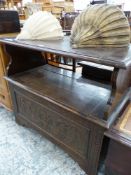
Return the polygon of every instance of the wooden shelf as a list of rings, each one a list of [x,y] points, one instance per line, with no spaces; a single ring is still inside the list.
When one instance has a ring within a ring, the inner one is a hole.
[[[53,66],[46,65],[41,67],[40,67],[33,70],[22,73],[11,77],[15,82],[15,83],[19,83],[27,89],[29,89],[33,92],[37,93],[37,94],[50,99],[63,106],[65,106],[75,111],[80,114],[84,117],[94,117],[105,120],[104,119],[104,113],[106,110],[107,101],[108,101],[110,94],[110,89],[107,89],[111,86],[107,86],[101,83],[97,83],[94,81],[82,78],[80,74],[76,74],[69,71],[53,67]]]

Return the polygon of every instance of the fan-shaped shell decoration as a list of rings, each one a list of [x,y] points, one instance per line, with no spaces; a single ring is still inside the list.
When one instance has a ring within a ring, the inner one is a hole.
[[[127,46],[130,42],[130,30],[128,21],[124,14],[120,9],[120,8],[113,5],[110,5],[104,4],[102,5],[94,5],[90,6],[85,10],[76,18],[72,27],[71,35],[71,39],[72,47],[76,48],[81,47],[120,47]]]
[[[59,39],[63,38],[63,34],[62,29],[59,22],[56,18],[56,17],[51,14],[51,13],[44,11],[40,11],[35,13],[27,19],[23,27],[21,32],[17,37],[16,39],[20,39],[37,40],[48,40]]]

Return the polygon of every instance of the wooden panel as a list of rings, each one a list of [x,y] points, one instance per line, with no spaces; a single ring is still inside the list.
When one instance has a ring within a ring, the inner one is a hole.
[[[49,134],[62,142],[72,149],[74,151],[81,155],[83,155],[83,157],[86,157],[87,153],[87,146],[88,148],[89,139],[90,129],[86,128],[83,126],[74,122],[69,120],[69,118],[64,117],[63,114],[57,113],[56,111],[52,110],[52,104],[50,107],[46,107],[46,106],[43,99],[42,104],[37,103],[34,99],[32,99],[28,98],[16,91],[15,93],[16,97],[16,103],[18,104],[17,108],[18,112],[21,116],[27,117],[28,120],[44,130],[44,131],[49,133]]]
[[[131,147],[131,124],[130,126],[131,122],[131,89],[129,88],[127,92],[127,94],[123,95],[123,102],[126,98],[126,102],[119,115],[119,119],[117,123],[107,132],[106,131],[106,135],[110,138],[119,142],[121,143],[119,144],[124,144],[130,147]]]
[[[131,102],[126,109],[123,115],[124,117],[122,121],[119,126],[120,131],[121,131],[130,135],[131,137]]]
[[[12,109],[12,105],[11,101],[10,94],[7,81],[4,78],[5,74],[6,76],[7,71],[6,69],[9,63],[9,56],[7,54],[3,44],[1,42],[0,44],[0,103],[6,107],[6,108],[11,109]],[[0,35],[0,38],[13,37],[17,37],[15,36],[19,33],[7,33],[9,34],[4,34]]]
[[[2,82],[3,73],[4,75],[3,71],[3,68],[1,59],[0,60],[0,87],[1,87],[3,80]],[[1,54],[0,56],[1,57]]]
[[[18,13],[17,11],[9,10],[0,10],[0,34],[7,33],[13,33],[20,32],[20,26]]]
[[[118,143],[117,141],[111,140],[109,147],[108,155],[106,161],[106,174],[109,175],[131,175],[131,169],[130,165],[131,159],[131,148],[128,147],[124,145]],[[112,172],[112,174],[109,173]]]
[[[124,98],[128,97],[125,105],[124,108],[121,109],[121,112],[119,116],[119,120],[110,130],[106,132],[106,134],[110,139],[110,143],[108,152],[106,160],[106,173],[107,175],[111,175],[111,173],[114,175],[130,175],[131,173],[131,166],[130,168],[131,160],[131,120],[131,89],[129,89],[128,92],[129,93],[125,95]]]
[[[4,68],[4,65],[2,64],[2,60],[0,59],[0,89],[1,89],[1,91],[5,90],[4,91],[6,90],[6,91],[9,91],[7,90],[8,88],[7,88],[7,82],[4,79],[3,77],[5,76],[5,70],[4,70],[5,68]],[[1,57],[1,55],[0,56]],[[2,90],[2,89],[4,89]],[[2,93],[2,92],[1,93]]]
[[[6,68],[9,62],[9,59],[6,54],[4,48],[2,44],[0,44],[0,103],[6,107],[6,108],[11,109],[12,109],[11,98],[10,99],[10,94],[8,86],[8,84],[4,78],[4,77],[6,74]]]
[[[5,94],[0,94],[0,101],[1,105],[8,109],[8,110],[12,110],[12,103],[11,98],[9,93],[3,93]]]
[[[113,67],[105,66],[94,63],[92,63],[83,61],[79,63],[78,64],[82,66],[82,76],[90,79],[94,79],[94,80],[102,82],[103,80],[106,84],[106,82],[109,83],[111,82],[111,76],[113,71]]]
[[[131,44],[129,47],[117,48],[85,48],[73,49],[71,46],[70,42],[70,38],[69,36],[65,36],[63,40],[51,41],[32,41],[26,40],[22,41],[17,41],[13,39],[0,39],[0,41],[17,47],[22,47],[39,51],[45,51],[49,53],[54,53],[60,55],[58,54],[65,56],[81,60],[90,61],[96,63],[105,65],[110,66],[126,69],[127,67],[127,66],[131,65]]]
[[[101,119],[98,118],[104,113],[101,107],[102,103],[104,108],[106,95],[108,96],[109,89],[108,91],[105,87],[105,91],[103,87],[101,92],[99,87],[95,85],[88,80],[84,79],[79,75],[66,70],[62,70],[48,65],[45,65],[37,68],[11,76],[8,79],[10,83],[10,87],[14,106],[14,110],[16,117],[16,121],[20,124],[37,129],[40,132],[55,143],[59,145],[69,153],[79,164],[87,173],[94,175],[96,174],[98,165],[100,152],[103,139],[104,132],[106,128],[106,123]],[[100,111],[99,116],[96,117],[96,110]],[[96,88],[95,90],[92,88],[88,88],[89,82],[92,87]],[[92,95],[95,91],[97,93],[93,96]],[[100,100],[95,101],[97,97]],[[104,99],[104,103],[103,104],[102,99]],[[98,88],[100,93],[98,93]]]
[[[9,69],[8,68],[7,74],[9,75],[23,71],[33,68],[46,64],[46,61],[42,55],[42,53],[38,51],[34,51],[27,49],[16,47],[16,48],[12,46],[6,45],[5,47],[7,52],[11,57]]]
[[[62,106],[54,101],[44,96],[40,96],[33,91],[29,91],[13,83],[9,83],[10,85],[13,102],[16,119],[17,122],[22,125],[33,128],[37,130],[42,134],[55,143],[59,145],[71,155],[88,174],[96,175],[99,159],[100,152],[103,139],[103,135],[105,128],[102,127],[88,120],[69,108]]]

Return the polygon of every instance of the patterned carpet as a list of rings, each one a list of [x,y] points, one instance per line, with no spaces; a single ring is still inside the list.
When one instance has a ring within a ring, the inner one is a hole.
[[[10,112],[1,107],[0,108],[0,175],[86,175],[86,173],[80,168],[78,164],[69,157],[65,152],[55,145],[33,130],[18,125],[15,121],[14,115]]]

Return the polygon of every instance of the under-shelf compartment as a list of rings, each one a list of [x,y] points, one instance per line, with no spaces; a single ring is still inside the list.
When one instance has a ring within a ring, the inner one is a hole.
[[[25,87],[25,88],[34,92],[42,96],[47,97],[52,100],[61,105],[75,111],[76,112],[84,116],[85,117],[91,117],[95,118],[104,119],[106,110],[107,108],[107,102],[109,98],[110,94],[110,86],[83,78],[82,78],[80,74],[70,72],[70,71],[59,69],[52,66],[46,65],[45,65],[38,68],[18,74],[15,75],[10,78],[14,80],[13,81],[18,83]]]

